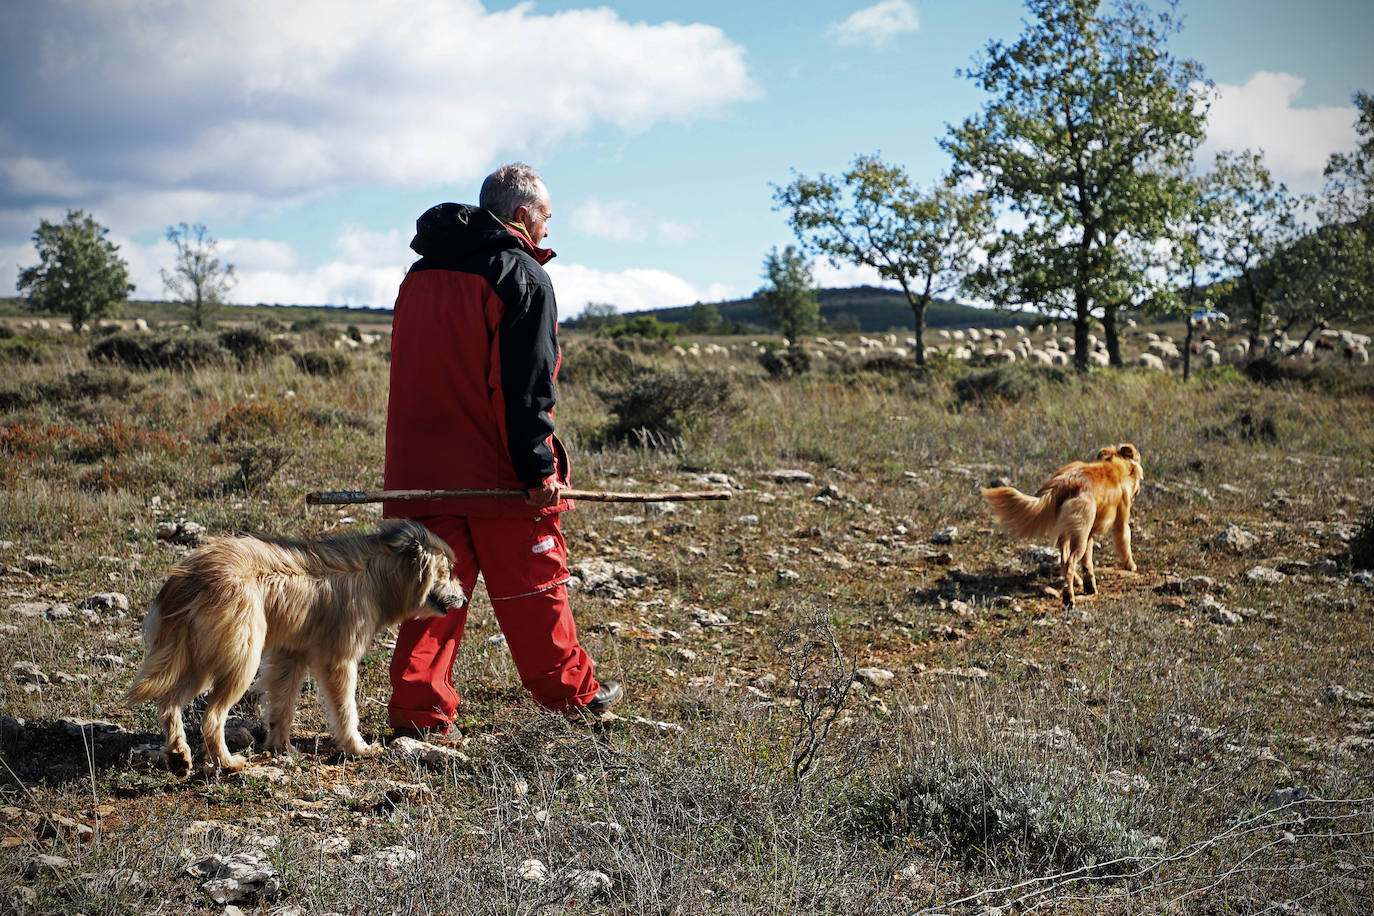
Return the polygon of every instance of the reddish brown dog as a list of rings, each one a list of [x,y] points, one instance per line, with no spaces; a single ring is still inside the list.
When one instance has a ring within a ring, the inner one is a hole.
[[[1097,592],[1093,562],[1093,536],[1111,529],[1116,550],[1126,570],[1137,570],[1131,551],[1130,511],[1144,476],[1138,449],[1129,443],[1101,449],[1093,462],[1073,462],[1059,469],[1032,497],[1008,486],[982,490],[999,521],[1018,536],[1029,538],[1053,535],[1060,554],[1060,570],[1065,582],[1062,601],[1070,608],[1076,604],[1075,586],[1081,583],[1084,595]],[[1081,581],[1077,572],[1081,563],[1083,573]]]

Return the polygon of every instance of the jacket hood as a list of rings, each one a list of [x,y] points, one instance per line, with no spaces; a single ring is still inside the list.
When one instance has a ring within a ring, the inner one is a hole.
[[[541,265],[554,256],[553,250],[536,248],[523,233],[509,227],[488,210],[471,205],[448,202],[433,206],[416,220],[416,233],[410,244],[411,249],[422,257],[444,259],[467,253],[490,249],[523,248]]]

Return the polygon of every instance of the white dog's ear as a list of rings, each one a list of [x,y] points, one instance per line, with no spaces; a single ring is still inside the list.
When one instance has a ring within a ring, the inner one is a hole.
[[[383,546],[396,555],[413,560],[418,563],[422,562],[424,550],[424,542],[428,532],[421,524],[409,519],[389,520],[383,523],[380,533]]]

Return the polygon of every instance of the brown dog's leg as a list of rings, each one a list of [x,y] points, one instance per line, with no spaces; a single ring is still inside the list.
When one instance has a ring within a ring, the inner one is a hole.
[[[1086,544],[1083,556],[1083,593],[1089,595],[1097,593],[1094,563],[1094,541],[1090,534],[1086,539]]]
[[[1075,584],[1078,546],[1075,542],[1073,533],[1068,533],[1061,536],[1058,544],[1060,552],[1060,572],[1064,582],[1062,598],[1065,607],[1072,607],[1076,604],[1074,590]]]
[[[290,734],[301,690],[309,670],[300,657],[289,653],[269,653],[262,679],[263,688],[267,698],[267,708],[268,726],[267,749],[278,754],[291,751]]]
[[[1128,515],[1124,509],[1114,530],[1115,547],[1119,557],[1126,569],[1133,572],[1137,571],[1137,566],[1133,558],[1131,547],[1131,534]]]
[[[359,722],[356,704],[357,663],[351,660],[342,662],[331,662],[316,672],[320,682],[321,695],[336,743],[346,753],[361,756],[372,756],[380,751],[364,741],[358,729]]]

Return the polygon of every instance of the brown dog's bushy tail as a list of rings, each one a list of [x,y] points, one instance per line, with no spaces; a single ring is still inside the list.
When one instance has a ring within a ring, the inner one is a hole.
[[[994,513],[1000,522],[1018,536],[1025,538],[1032,538],[1048,535],[1054,530],[1058,506],[1055,491],[1049,488],[1034,498],[1012,487],[1002,486],[982,490],[982,494],[990,504]]]
[[[121,699],[122,704],[128,706],[173,696],[186,678],[189,659],[182,643],[180,631],[185,628],[185,614],[176,609],[184,607],[188,585],[187,579],[176,570],[149,608],[143,623],[143,634],[145,657],[141,668],[130,688]]]

